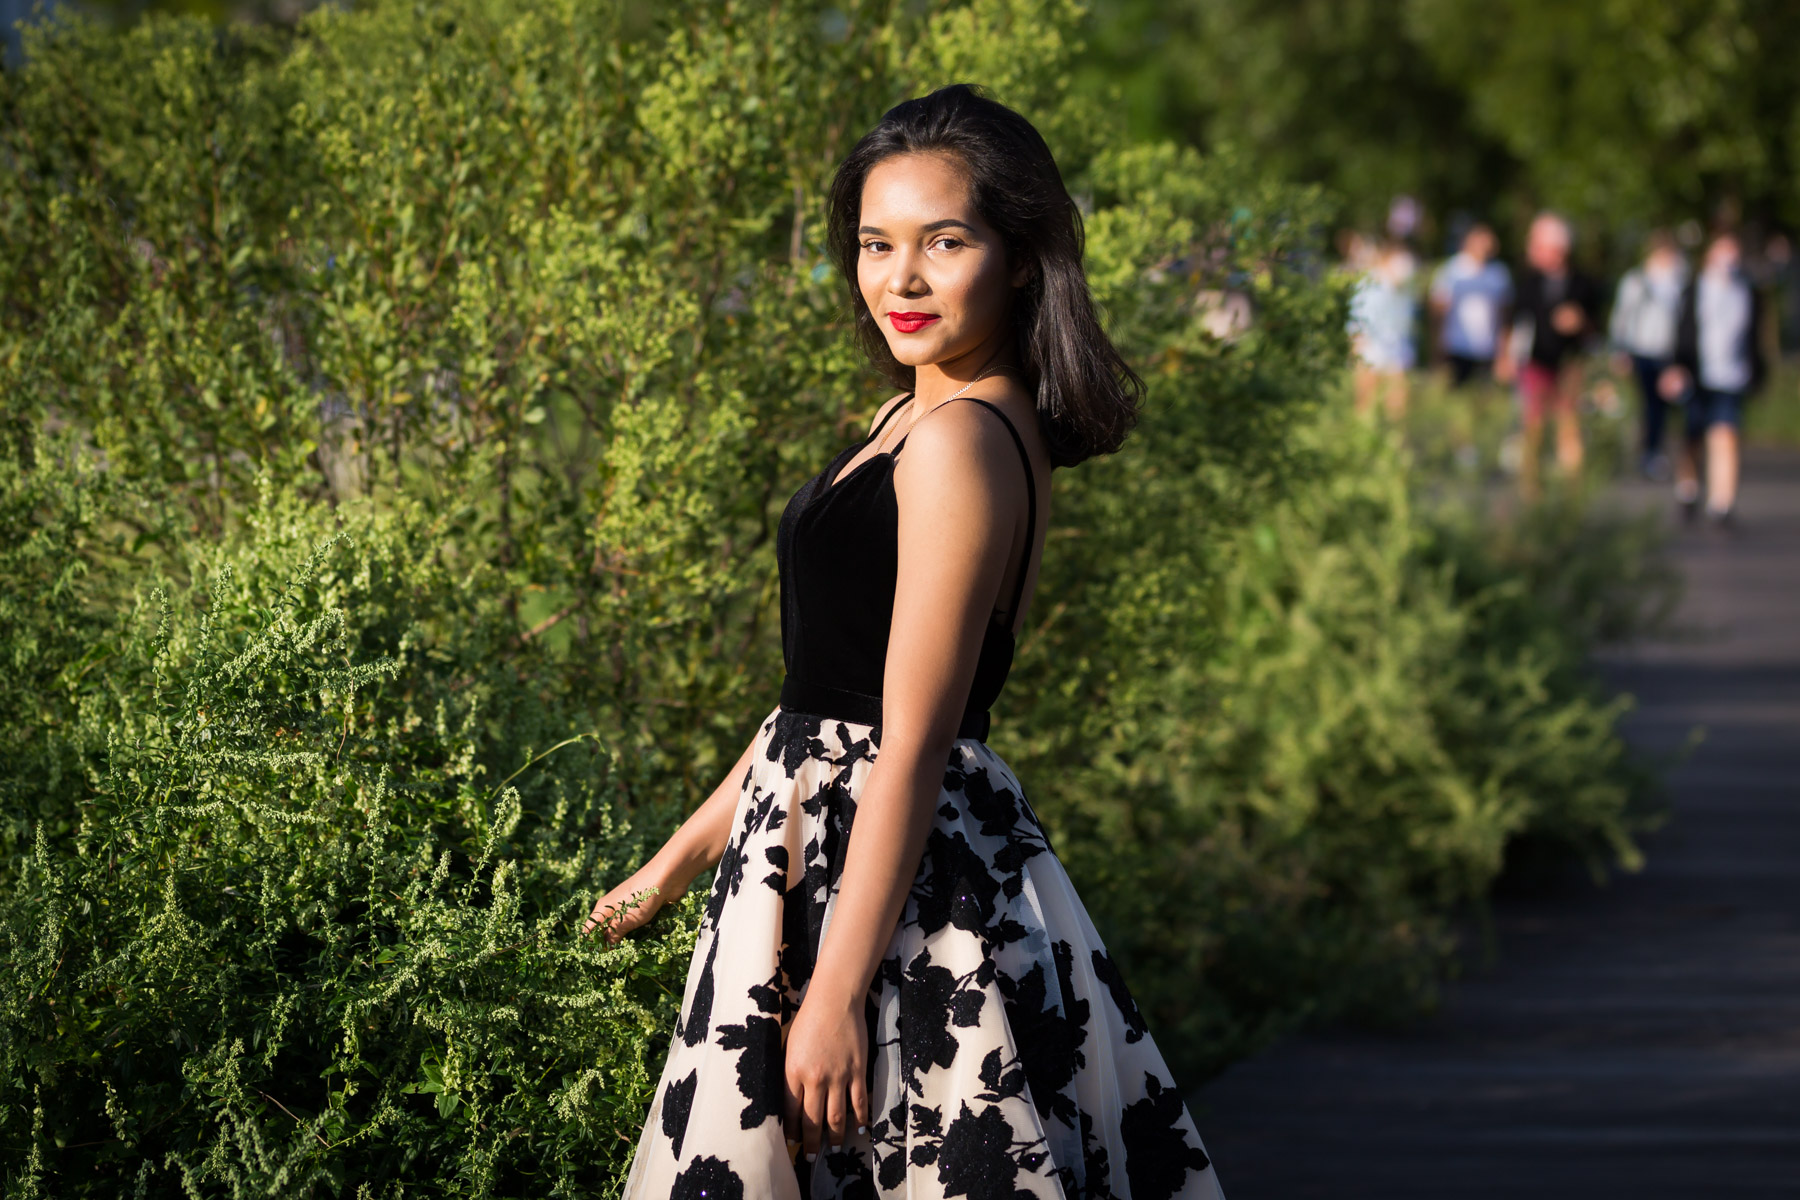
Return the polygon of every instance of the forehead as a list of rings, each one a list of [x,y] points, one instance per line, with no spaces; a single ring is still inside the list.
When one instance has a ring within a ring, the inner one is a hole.
[[[892,156],[875,165],[866,177],[861,198],[861,224],[878,226],[890,232],[909,226],[918,226],[950,217],[974,224],[978,221],[971,181],[961,163],[953,157],[942,153],[915,153]]]

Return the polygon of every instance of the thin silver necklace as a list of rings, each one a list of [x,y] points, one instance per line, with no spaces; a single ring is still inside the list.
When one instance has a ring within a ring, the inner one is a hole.
[[[998,366],[984,369],[939,405],[946,404],[960,397],[983,378],[1013,369],[1010,365],[1003,364]],[[910,419],[905,427],[907,436],[923,414],[919,414]],[[917,396],[915,391],[912,399],[909,403],[909,407],[916,406]]]

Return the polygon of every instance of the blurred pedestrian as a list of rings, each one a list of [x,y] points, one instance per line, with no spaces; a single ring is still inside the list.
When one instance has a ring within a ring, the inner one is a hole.
[[[1431,311],[1438,328],[1438,344],[1448,366],[1453,388],[1491,377],[1503,327],[1508,323],[1514,294],[1511,276],[1505,265],[1496,260],[1497,240],[1490,226],[1478,223],[1468,230],[1457,253],[1444,262],[1433,278],[1430,294]]]
[[[1741,243],[1734,233],[1721,233],[1708,245],[1702,268],[1684,289],[1678,323],[1674,362],[1660,377],[1664,397],[1683,397],[1686,408],[1685,438],[1676,468],[1676,495],[1686,518],[1697,516],[1701,500],[1701,453],[1704,446],[1705,507],[1709,517],[1719,526],[1732,522],[1739,480],[1742,405],[1763,379],[1765,366],[1759,340],[1761,300],[1743,268]]]
[[[1408,399],[1408,372],[1416,363],[1414,330],[1417,308],[1412,289],[1415,266],[1412,254],[1402,243],[1390,239],[1382,244],[1358,282],[1351,304],[1350,332],[1357,360],[1355,375],[1355,407],[1360,414],[1370,412],[1379,400],[1390,419],[1399,420],[1404,414]]]
[[[1666,413],[1671,404],[1661,393],[1660,376],[1674,360],[1678,322],[1688,275],[1687,264],[1673,236],[1663,229],[1650,234],[1644,261],[1620,279],[1608,329],[1619,373],[1633,375],[1640,391],[1642,410],[1640,469],[1644,477],[1664,482],[1670,476],[1670,462],[1662,448]]]
[[[1556,418],[1556,460],[1563,475],[1571,477],[1579,472],[1584,457],[1577,410],[1581,373],[1580,352],[1597,327],[1598,287],[1571,263],[1573,232],[1566,219],[1545,211],[1532,220],[1527,237],[1527,269],[1518,285],[1515,300],[1515,320],[1496,361],[1496,376],[1504,383],[1516,379],[1523,422],[1522,488],[1528,496],[1536,494],[1545,418]]]

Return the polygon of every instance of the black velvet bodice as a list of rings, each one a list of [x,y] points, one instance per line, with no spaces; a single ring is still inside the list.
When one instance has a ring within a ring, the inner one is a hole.
[[[776,552],[780,576],[783,653],[787,675],[782,692],[782,707],[877,726],[897,577],[897,504],[892,473],[904,442],[861,463],[840,480],[838,471],[880,433],[880,424],[863,442],[847,447],[791,497],[778,526]],[[989,708],[1001,693],[1013,659],[1014,639],[1012,628],[1027,571],[1021,566],[1011,608],[991,617],[982,642],[959,736],[986,738]],[[1005,421],[1025,461],[1030,517],[1029,549],[1035,542],[1035,481],[1019,435],[1002,411],[971,397]]]

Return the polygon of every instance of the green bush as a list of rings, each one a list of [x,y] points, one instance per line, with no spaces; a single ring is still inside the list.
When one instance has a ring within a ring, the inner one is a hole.
[[[1653,621],[1672,595],[1642,523],[1604,523],[1578,506],[1533,511],[1521,527],[1476,518],[1457,506],[1429,507],[1412,493],[1410,456],[1395,439],[1337,408],[1297,434],[1296,448],[1311,452],[1309,482],[1212,545],[1222,568],[1201,578],[1139,579],[1134,603],[1207,628],[1170,661],[1144,651],[1142,671],[1120,670],[1087,747],[1043,750],[1055,732],[1028,739],[1047,759],[1024,770],[1038,784],[1055,842],[1098,911],[1115,949],[1137,968],[1133,984],[1180,1063],[1209,1071],[1306,1019],[1414,1011],[1429,1002],[1454,946],[1454,923],[1477,905],[1502,868],[1508,842],[1528,832],[1602,863],[1635,864],[1647,781],[1627,759],[1614,727],[1629,701],[1605,696],[1584,667],[1587,648]],[[1081,719],[1073,712],[1040,722],[1048,729]]]
[[[1775,363],[1762,390],[1750,400],[1745,413],[1745,439],[1754,444],[1789,447],[1800,446],[1800,376],[1791,360],[1782,360]]]
[[[692,945],[692,910],[613,949],[568,935],[590,896],[637,858],[671,815],[651,805],[627,822],[615,805],[631,767],[587,738],[543,741],[570,721],[516,681],[520,663],[482,667],[481,578],[449,577],[432,560],[447,523],[410,507],[332,513],[273,502],[249,511],[243,535],[186,563],[194,594],[172,601],[151,576],[113,637],[51,683],[64,701],[44,732],[90,764],[72,830],[38,820],[32,842],[12,863],[0,914],[10,943],[0,1013],[7,1035],[5,1137],[14,1190],[51,1195],[82,1179],[113,1189],[262,1194],[339,1193],[358,1183],[409,1180],[457,1194],[602,1194],[617,1178],[651,1093]],[[421,631],[461,621],[458,662]],[[509,748],[517,764],[498,779],[493,747]],[[392,648],[385,658],[363,654],[371,641]]]
[[[1328,206],[1316,192],[1267,183],[1236,157],[1122,143],[1100,112],[1064,94],[1082,14],[1067,0],[988,0],[895,10],[691,1],[643,17],[626,4],[393,1],[317,12],[289,34],[158,18],[117,34],[74,20],[32,40],[26,68],[0,81],[0,386],[0,627],[10,670],[0,680],[0,929],[0,1162],[15,1193],[601,1195],[616,1189],[681,990],[692,905],[616,950],[574,936],[583,911],[711,788],[775,698],[780,674],[771,531],[790,490],[861,429],[882,394],[847,340],[842,288],[820,250],[823,189],[838,158],[891,101],[953,79],[979,78],[1040,123],[1089,215],[1089,272],[1116,336],[1151,384],[1143,428],[1122,454],[1058,476],[1041,590],[996,730],[1178,1067],[1192,1079],[1308,1016],[1417,1006],[1447,966],[1451,916],[1483,895],[1511,838],[1528,831],[1630,862],[1634,819],[1614,716],[1579,671],[1584,639],[1636,620],[1637,605],[1596,572],[1565,588],[1536,546],[1594,536],[1568,513],[1517,545],[1419,505],[1396,447],[1321,410],[1344,373],[1344,293],[1317,271]],[[1254,314],[1244,330],[1220,325],[1222,304]]]

